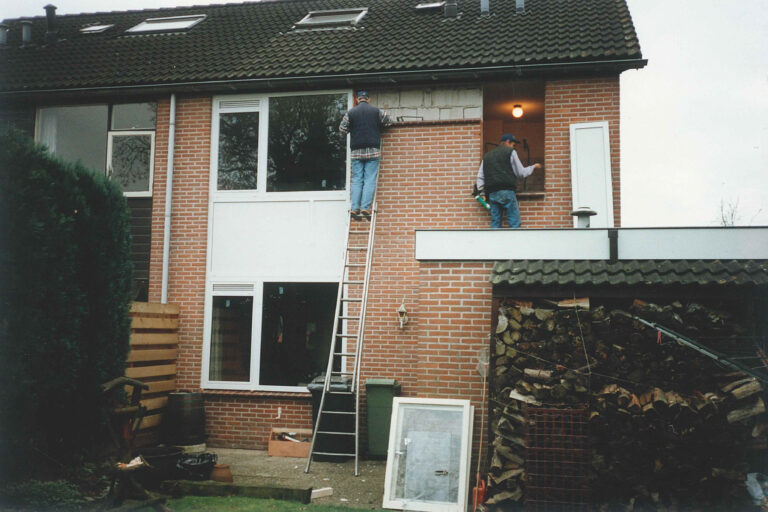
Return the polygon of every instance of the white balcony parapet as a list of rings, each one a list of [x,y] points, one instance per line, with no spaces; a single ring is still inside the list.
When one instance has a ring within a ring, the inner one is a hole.
[[[441,230],[416,230],[415,256],[417,260],[459,261],[516,260],[648,260],[686,259],[709,260],[752,260],[768,259],[768,227],[735,227],[719,228],[686,228],[561,229]],[[611,248],[611,237],[615,242]]]

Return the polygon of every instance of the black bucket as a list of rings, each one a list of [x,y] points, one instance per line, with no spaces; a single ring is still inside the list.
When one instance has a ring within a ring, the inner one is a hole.
[[[177,392],[168,394],[168,405],[163,420],[163,433],[166,444],[175,445],[194,445],[204,443],[206,438],[204,402],[202,393]]]

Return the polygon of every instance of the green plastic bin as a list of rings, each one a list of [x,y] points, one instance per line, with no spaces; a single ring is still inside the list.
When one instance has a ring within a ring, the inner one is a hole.
[[[386,458],[389,439],[390,424],[393,398],[400,395],[400,385],[395,379],[366,379],[367,407],[368,458]]]

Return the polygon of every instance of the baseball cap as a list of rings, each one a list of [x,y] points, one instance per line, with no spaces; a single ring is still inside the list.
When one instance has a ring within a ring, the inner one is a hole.
[[[501,142],[509,141],[517,143],[521,143],[520,142],[513,134],[508,133],[501,136]]]

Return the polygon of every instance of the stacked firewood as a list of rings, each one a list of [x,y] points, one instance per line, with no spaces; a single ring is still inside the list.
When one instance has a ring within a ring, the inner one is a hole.
[[[727,315],[701,305],[674,303],[664,306],[638,301],[623,309],[591,305],[587,300],[504,304],[499,311],[495,337],[492,341],[491,454],[489,473],[489,504],[499,504],[501,510],[513,510],[526,499],[526,407],[588,408],[590,452],[586,485],[594,504],[619,504],[639,511],[691,506],[742,506],[748,497],[743,485],[745,473],[757,467],[760,451],[766,449],[766,412],[761,381],[729,367],[636,320],[633,316],[654,322],[721,352],[737,343],[741,354],[753,354],[748,364],[760,363],[753,339]]]

